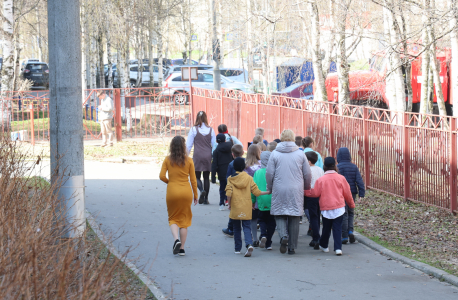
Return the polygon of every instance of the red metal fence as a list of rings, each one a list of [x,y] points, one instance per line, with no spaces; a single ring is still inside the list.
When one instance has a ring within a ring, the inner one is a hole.
[[[104,89],[115,102],[115,115],[113,121],[118,140],[130,137],[157,137],[186,135],[193,123],[194,117],[199,110],[207,111],[210,124],[216,132],[218,124],[226,123],[230,134],[238,137],[245,146],[251,141],[257,127],[265,128],[265,138],[270,141],[279,138],[283,129],[292,129],[297,135],[314,137],[316,149],[324,156],[336,156],[339,147],[349,147],[353,161],[358,165],[368,187],[457,213],[457,118],[394,112],[387,110],[351,105],[337,105],[333,103],[258,94],[249,94],[228,90],[217,91],[194,88],[191,97],[186,92],[163,88],[141,88],[136,89]],[[32,142],[49,140],[49,92],[13,92],[1,98],[0,113],[3,133],[10,133],[13,139],[28,140]],[[84,139],[97,139],[101,137],[97,116],[100,103],[95,90],[87,90],[82,101]]]

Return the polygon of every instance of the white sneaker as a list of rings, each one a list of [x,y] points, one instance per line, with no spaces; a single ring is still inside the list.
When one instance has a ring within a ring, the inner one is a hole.
[[[339,249],[335,251],[335,252],[337,256],[341,256],[343,253],[341,252],[343,251]]]
[[[318,247],[324,252],[327,253],[329,252],[329,248],[324,248],[321,246]]]
[[[222,211],[226,210],[225,205],[220,205],[219,210]]]
[[[241,254],[241,252],[239,251],[235,251],[235,254]]]
[[[251,257],[252,253],[254,249],[253,246],[249,245],[245,254],[244,257]]]

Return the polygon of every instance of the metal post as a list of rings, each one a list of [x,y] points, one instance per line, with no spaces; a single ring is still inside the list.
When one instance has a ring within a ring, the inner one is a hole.
[[[122,142],[122,124],[121,105],[121,93],[120,89],[114,89],[114,93],[115,97],[114,96],[115,104],[115,123],[116,137],[118,142]]]
[[[410,196],[410,153],[409,132],[409,128],[407,127],[409,124],[409,117],[408,113],[404,113],[402,114],[403,118],[403,136],[404,134],[403,143],[403,147],[404,169],[404,199],[407,200]]]
[[[457,127],[457,120],[455,117],[451,117],[450,120],[450,145],[451,143],[450,168],[450,209],[452,213],[458,213],[457,192],[457,135],[456,131]]]
[[[31,142],[34,147],[35,143],[34,128],[34,118],[33,101],[32,104],[29,105],[30,109],[30,115],[31,131]]]
[[[220,63],[220,42],[217,37],[216,20],[216,0],[212,0],[212,23],[213,29],[212,27],[213,53],[213,57],[214,67],[213,71],[214,77],[214,90],[220,91],[221,89],[221,84]]]
[[[193,103],[192,102],[192,98],[193,100],[192,93],[192,87],[191,72],[191,67],[188,67],[189,77],[189,85],[190,89],[189,94],[189,102]]]
[[[370,170],[369,149],[369,141],[368,118],[368,108],[364,106],[363,111],[363,131],[364,135],[363,139],[364,147],[364,179],[366,187],[370,186]]]
[[[65,225],[65,229],[61,228],[63,238],[67,238],[79,236],[84,232],[86,224],[85,219],[84,163],[83,126],[81,100],[82,98],[80,9],[80,0],[48,0],[47,4],[48,12],[49,53],[50,115],[51,172],[51,180],[53,185],[60,182],[61,186],[57,186],[56,192],[60,199],[63,212],[58,221]]]

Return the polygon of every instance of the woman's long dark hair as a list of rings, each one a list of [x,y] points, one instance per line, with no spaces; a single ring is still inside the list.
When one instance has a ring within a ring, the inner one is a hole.
[[[229,135],[230,140],[232,144],[233,147],[234,143],[232,137],[228,132],[228,129],[226,124],[220,124],[218,127],[218,133],[224,133]]]
[[[205,112],[203,111],[201,111],[197,113],[196,120],[194,126],[199,127],[204,123],[208,128],[209,126],[207,116]]]
[[[184,167],[186,163],[188,156],[187,152],[185,139],[181,136],[175,136],[172,140],[170,144],[169,151],[169,158],[172,166],[176,164],[177,165],[181,167]]]

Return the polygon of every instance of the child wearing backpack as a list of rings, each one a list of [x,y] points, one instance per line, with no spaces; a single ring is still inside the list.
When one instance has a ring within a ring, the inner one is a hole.
[[[261,192],[258,187],[254,182],[252,177],[245,172],[245,160],[242,158],[236,158],[233,164],[236,174],[228,178],[228,183],[226,187],[226,193],[229,205],[230,213],[229,217],[233,222],[234,235],[235,253],[240,255],[242,246],[241,231],[243,226],[244,237],[247,249],[244,256],[246,257],[250,257],[254,249],[252,243],[251,225],[252,211],[251,193],[258,197],[258,196],[270,194],[270,191]]]
[[[225,134],[221,133],[216,136],[216,141],[218,145],[213,153],[212,166],[212,183],[216,183],[216,175],[217,173],[220,184],[219,192],[220,194],[219,210],[225,210],[225,201],[226,199],[225,190],[227,183],[226,176],[229,164],[232,162],[233,158],[231,153],[232,143],[230,142],[226,142],[226,138]]]
[[[353,199],[356,200],[356,195],[359,194],[359,198],[361,199],[365,197],[365,186],[359,170],[355,164],[351,162],[351,155],[349,149],[345,147],[341,147],[338,151],[337,156],[337,160],[338,164],[337,166],[339,174],[343,175],[347,181],[350,187]],[[353,233],[354,229],[353,227],[354,219],[354,208],[350,208],[347,204],[345,213],[343,217],[342,234],[342,243],[347,244],[349,240],[351,243],[355,243],[355,238]]]
[[[260,241],[259,246],[261,248],[265,248],[268,250],[272,250],[272,237],[275,231],[276,225],[275,217],[270,214],[271,204],[271,195],[265,195],[257,197],[253,195],[252,196],[253,207],[254,209],[256,202],[259,210],[258,219],[261,231]],[[261,153],[261,169],[257,170],[252,178],[260,190],[267,190],[266,174],[266,170],[268,161],[270,157],[271,153],[270,151],[265,151]]]

